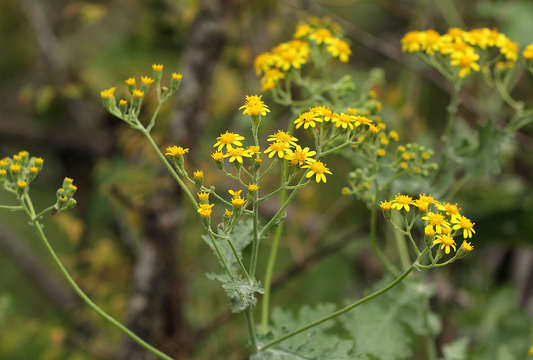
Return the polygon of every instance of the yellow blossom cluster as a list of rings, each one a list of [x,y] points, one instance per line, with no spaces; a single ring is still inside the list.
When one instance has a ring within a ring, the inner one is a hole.
[[[31,157],[27,151],[20,151],[20,152],[9,157],[0,159],[0,183],[7,189],[21,194],[26,191],[30,182],[33,181],[42,168],[44,160],[38,157]]]
[[[473,250],[472,244],[466,240],[471,239],[475,232],[474,228],[475,224],[468,218],[460,214],[460,209],[457,204],[445,202],[440,202],[432,197],[431,195],[421,194],[415,199],[408,195],[398,193],[392,201],[382,201],[379,206],[385,211],[395,210],[409,212],[412,206],[424,222],[424,234],[428,240],[433,245],[440,245],[440,249],[447,254],[457,250],[454,238],[462,234],[463,241],[460,248],[465,252],[469,252]]]
[[[318,123],[327,123],[335,125],[336,128],[341,128],[344,130],[352,130],[362,125],[366,125],[368,130],[377,133],[381,130],[372,123],[374,122],[365,116],[358,116],[353,114],[355,110],[351,109],[346,113],[342,112],[338,113],[332,111],[332,109],[326,106],[316,106],[311,108],[307,111],[301,114],[294,121],[295,126],[297,129],[301,127],[305,129],[316,127]]]
[[[425,54],[439,60],[447,60],[452,69],[457,69],[459,77],[463,78],[473,71],[480,71],[480,66],[479,62],[481,52],[486,51],[484,58],[489,63],[497,60],[497,67],[501,69],[512,67],[517,60],[519,47],[505,35],[494,29],[484,28],[475,29],[468,31],[457,28],[450,28],[447,33],[442,35],[432,29],[424,31],[413,31],[406,33],[402,40],[402,51],[407,52]],[[487,58],[494,53],[489,51],[494,48],[498,50],[494,58]]]
[[[522,53],[522,56],[527,60],[532,60],[533,58],[533,44],[529,44],[524,50]]]
[[[349,44],[343,39],[339,26],[328,19],[311,18],[307,23],[300,23],[297,27],[292,40],[277,45],[271,51],[260,54],[255,58],[254,65],[257,75],[263,75],[261,82],[263,91],[272,90],[280,79],[285,78],[286,73],[293,69],[299,69],[312,59],[311,54],[313,47],[324,50],[333,57],[338,59],[342,62],[347,62],[351,54],[351,50]]]

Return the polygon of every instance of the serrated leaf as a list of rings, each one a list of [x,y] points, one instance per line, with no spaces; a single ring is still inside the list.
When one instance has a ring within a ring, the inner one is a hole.
[[[239,279],[237,280],[233,280],[225,281],[222,285],[227,294],[230,299],[232,308],[232,312],[237,313],[243,311],[249,307],[254,307],[257,301],[255,295],[255,293],[263,294],[264,291],[259,282],[255,281],[251,282],[246,279]]]
[[[443,350],[444,360],[462,360],[466,359],[469,339],[465,337],[463,337],[449,344],[443,345]]]
[[[355,343],[354,356],[358,356],[363,359],[375,359],[386,360],[407,359],[412,357],[413,334],[422,334],[428,331],[427,323],[425,317],[427,313],[427,301],[435,290],[422,282],[410,282],[399,285],[383,295],[374,299],[347,313],[340,318],[341,322],[353,338]]]
[[[305,332],[290,338],[262,352],[255,354],[250,358],[253,360],[290,360],[305,359],[322,360],[331,359],[341,360],[355,359],[349,354],[354,344],[349,340],[344,340],[333,334],[326,332],[337,323],[335,320],[330,320],[319,325]],[[303,306],[299,311],[297,316],[287,311],[277,308],[272,313],[272,321],[269,333],[260,337],[259,340],[260,344],[264,345],[270,341],[321,317],[326,315],[335,310],[334,304],[319,304],[313,308],[308,306]]]

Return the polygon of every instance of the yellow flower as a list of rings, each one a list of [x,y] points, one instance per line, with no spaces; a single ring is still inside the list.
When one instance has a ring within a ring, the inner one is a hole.
[[[226,132],[217,137],[217,142],[212,146],[214,147],[218,147],[217,150],[218,151],[222,150],[225,145],[228,149],[233,145],[237,146],[241,146],[243,145],[241,141],[245,139],[244,137],[236,133],[226,131]]]
[[[372,120],[371,120],[364,116],[357,116],[356,118],[357,122],[356,126],[358,126],[360,124],[371,126],[372,126]],[[379,132],[379,129],[378,130]]]
[[[259,146],[251,145],[252,146],[248,146],[247,150],[251,156],[255,155],[256,154],[260,151],[260,147]]]
[[[143,91],[138,89],[134,89],[133,92],[133,96],[137,98],[141,98],[144,97],[144,93]]]
[[[290,147],[289,143],[277,141],[273,142],[275,143],[270,144],[270,145],[264,152],[265,154],[270,153],[268,158],[270,158],[274,157],[277,153],[277,155],[280,159],[285,157],[286,153],[286,152]]]
[[[307,164],[301,167],[304,168],[308,168],[309,170],[306,174],[306,178],[309,178],[315,175],[315,181],[318,183],[322,182],[326,183],[326,179],[325,174],[332,174],[332,172],[327,168],[323,162],[316,160],[312,159],[308,159],[308,164]]]
[[[237,147],[233,148],[230,144],[227,148],[227,154],[223,156],[225,157],[229,157],[229,162],[234,162],[235,160],[242,165],[243,161],[243,157],[251,157],[251,154],[245,149],[241,147]]]
[[[213,209],[214,204],[200,204],[198,209],[197,210],[197,211],[201,216],[205,218],[209,218],[212,212],[212,207]]]
[[[254,67],[257,75],[259,75],[263,72],[267,72],[273,64],[275,59],[274,58],[271,53],[265,52],[267,53],[262,53],[257,56],[254,61]]]
[[[232,189],[228,190],[228,193],[234,197],[240,197],[240,195],[242,191],[243,190],[237,190],[239,191],[231,190]]]
[[[170,146],[165,149],[166,152],[165,153],[166,156],[179,157],[184,155],[189,152],[189,148],[183,148],[180,146],[172,145],[174,146]]]
[[[264,116],[271,110],[267,107],[262,100],[262,95],[253,95],[249,96],[246,96],[246,103],[238,109],[244,109],[243,114],[247,114],[253,116],[261,115]]]
[[[452,237],[447,234],[443,234],[441,235],[437,235],[436,239],[433,242],[433,244],[442,244],[440,248],[445,249],[445,253],[448,254],[450,253],[450,248],[453,248],[454,251],[456,251],[456,246],[455,242]]]
[[[381,129],[380,128],[373,125],[370,125],[369,127],[369,131],[374,134],[380,133],[379,132]]]
[[[294,150],[288,149],[286,151],[285,159],[287,159],[291,165],[298,165],[300,166],[307,162],[312,157],[316,155],[316,151],[310,151],[309,147],[302,148],[300,145],[296,145]]]
[[[5,176],[7,173],[5,169],[0,169],[0,176]]]
[[[418,199],[414,201],[414,205],[421,211],[426,211],[431,204],[436,203],[435,199],[430,195],[420,194]]]
[[[293,36],[295,38],[300,38],[304,37],[313,31],[310,25],[308,24],[302,23],[298,25]]]
[[[445,211],[447,215],[451,217],[452,219],[460,215],[459,212],[460,212],[460,208],[458,208],[457,203],[455,204],[448,203],[446,202],[441,203],[437,203],[436,205],[437,209],[441,211]]]
[[[529,44],[524,50],[522,53],[522,55],[525,59],[529,60],[533,59],[533,44]]]
[[[224,154],[222,152],[218,151],[215,152],[211,154],[212,159],[218,162],[222,161],[224,157]]]
[[[428,152],[424,152],[422,155],[423,160],[429,160],[432,156],[432,154]]]
[[[141,81],[143,85],[151,85],[154,81],[154,79],[153,79],[148,76],[141,76]]]
[[[267,70],[261,80],[262,87],[262,91],[266,91],[270,90],[275,87],[276,83],[281,79],[285,77],[284,73],[277,69],[269,69],[271,70]]]
[[[456,216],[458,217],[452,218],[452,223],[457,224],[453,226],[454,231],[463,228],[463,235],[464,239],[471,238],[472,238],[472,234],[476,233],[475,232],[474,227],[475,223],[472,223],[471,220],[461,215]]]
[[[287,143],[291,145],[295,145],[298,140],[297,138],[284,131],[280,130],[279,129],[276,133],[268,136],[267,141],[272,142],[272,141],[279,142]]]
[[[300,115],[294,122],[296,125],[297,130],[299,128],[303,125],[304,129],[306,129],[310,127],[314,127],[316,126],[316,122],[322,122],[322,118],[321,120],[314,112],[309,111]]]
[[[233,212],[227,209],[225,209],[225,211],[224,216],[228,217],[233,215]]]
[[[435,228],[435,230],[437,234],[439,234],[443,233],[443,228],[449,228],[449,223],[445,219],[444,215],[443,215],[439,213],[428,212],[426,216],[420,218],[424,220],[428,221],[428,225],[436,227]]]
[[[21,168],[20,165],[16,164],[14,164],[10,166],[10,168],[11,172],[16,173],[20,172]]]
[[[381,148],[377,150],[377,154],[380,158],[381,157],[385,156],[386,152],[384,149]]]
[[[360,111],[356,108],[347,108],[347,110],[348,114],[353,115],[357,114]]]
[[[317,44],[321,44],[332,38],[332,34],[331,33],[328,29],[324,28],[319,28],[309,36],[310,39],[315,41]]]
[[[407,195],[397,194],[392,202],[392,208],[400,211],[404,209],[409,212],[410,210],[410,205],[414,205],[412,197],[411,197]]]
[[[44,161],[44,159],[42,158],[35,158],[35,163],[39,165],[42,165]]]
[[[126,101],[127,100],[122,99],[119,101],[119,106],[124,107],[129,103]]]
[[[129,79],[125,80],[126,85],[130,86],[134,86],[136,82],[136,79],[134,78],[127,78]]]
[[[164,66],[161,64],[153,64],[152,67],[153,71],[159,72],[162,71]]]
[[[398,133],[394,130],[391,130],[389,133],[389,137],[393,139],[395,141],[399,141],[399,137]]]
[[[197,193],[197,195],[199,199],[199,200],[204,201],[208,201],[210,193],[208,192],[199,192],[201,193]]]
[[[228,191],[233,197],[231,201],[234,207],[242,207],[246,202],[246,200],[242,198],[240,194],[241,194],[242,190],[237,191],[229,190]]]
[[[425,236],[431,237],[435,235],[436,233],[433,227],[434,226],[428,225],[426,227],[425,225],[424,232]]]
[[[337,128],[342,127],[343,129],[347,129],[348,127],[352,130],[354,127],[354,123],[356,127],[357,126],[359,125],[356,120],[356,117],[353,116],[348,114],[342,113],[340,113],[332,119],[332,122],[336,124],[335,125]]]
[[[257,192],[259,188],[257,184],[249,184],[248,188],[249,192]]]
[[[461,245],[461,249],[466,252],[469,252],[473,250],[473,246],[471,245],[472,244],[466,241],[462,241],[464,242]]]
[[[172,79],[178,81],[182,80],[183,76],[181,73],[175,73],[175,72],[171,74],[172,78]]]
[[[17,183],[18,188],[22,189],[26,187],[27,186],[27,182],[24,180],[19,180]]]
[[[338,57],[341,62],[348,62],[349,58],[352,52],[347,42],[337,38],[331,38],[326,41],[328,45],[326,49],[333,57]]]
[[[381,208],[382,209],[386,211],[391,210],[392,206],[393,205],[391,201],[381,201],[379,205]]]
[[[288,71],[292,67],[297,69],[301,68],[302,65],[306,63],[309,57],[309,45],[305,42],[298,40],[294,40],[287,43],[280,44],[277,48],[272,51],[276,52],[275,60],[276,66],[284,71]]]
[[[405,152],[405,153],[402,154],[402,159],[406,161],[410,160],[413,157],[410,154]]]
[[[100,92],[101,97],[102,99],[113,98],[115,89],[115,87],[114,87],[107,89]]]
[[[455,52],[451,54],[451,66],[460,66],[459,76],[462,78],[469,74],[470,74],[471,70],[480,71],[480,65],[475,61],[479,60],[479,55],[475,52],[473,48],[469,48],[463,52]]]
[[[408,163],[404,161],[400,163],[400,167],[405,170],[408,169]]]
[[[386,135],[382,133],[381,137],[380,138],[380,143],[385,146],[389,144],[390,142]]]
[[[397,147],[398,151],[403,152],[407,151],[406,150],[405,146],[401,145]]]
[[[322,117],[324,122],[328,122],[328,121],[332,120],[335,114],[329,107],[323,106],[316,106],[309,109],[309,112],[311,112],[318,116]]]
[[[420,51],[422,47],[423,33],[416,31],[412,31],[405,34],[401,41],[402,45],[402,51],[405,52],[416,52]]]
[[[196,179],[201,179],[205,176],[204,175],[203,171],[199,170],[195,170],[197,171],[194,171],[193,176]]]
[[[422,46],[424,50],[427,54],[433,55],[434,53],[440,49],[441,43],[441,37],[439,33],[432,29],[427,29],[423,34],[423,39]]]

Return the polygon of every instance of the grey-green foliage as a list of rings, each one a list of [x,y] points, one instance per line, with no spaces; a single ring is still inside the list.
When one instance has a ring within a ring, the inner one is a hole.
[[[443,346],[443,350],[444,360],[465,360],[467,355],[467,351],[469,342],[469,338],[463,337],[451,343],[447,344]]]
[[[353,341],[342,339],[338,336],[331,333],[330,329],[336,324],[336,320],[330,320],[303,333],[288,339],[262,352],[255,354],[250,358],[253,360],[293,360],[302,359],[325,360],[333,359],[337,360],[350,359],[354,358],[349,354],[353,346]],[[259,337],[260,344],[264,345],[270,341],[321,317],[335,310],[335,305],[331,304],[320,304],[314,307],[304,306],[298,311],[297,316],[290,312],[279,308],[275,308],[272,313],[271,326],[268,333]]]
[[[235,255],[226,239],[217,239],[217,244],[225,260],[233,275],[233,280],[226,274],[207,274],[208,278],[219,281],[230,299],[232,310],[234,312],[240,312],[251,306],[255,306],[257,301],[255,297],[255,293],[264,293],[260,283],[255,280],[251,281],[244,278]],[[230,237],[237,251],[238,256],[242,257],[242,251],[252,242],[252,236],[253,224],[251,219],[248,219],[239,221],[230,234],[226,233],[219,229],[219,234]],[[217,254],[214,250],[212,242],[208,235],[203,235],[202,239],[210,246],[214,253],[218,258]]]
[[[428,301],[434,290],[432,286],[416,281],[409,281],[399,285],[383,295],[352,310],[340,318],[342,324],[354,339],[355,344],[352,358],[372,360],[376,359],[385,360],[410,359],[413,355],[414,335],[425,335],[439,330],[439,326],[431,325],[435,323],[434,314],[432,321],[428,316],[429,312]]]

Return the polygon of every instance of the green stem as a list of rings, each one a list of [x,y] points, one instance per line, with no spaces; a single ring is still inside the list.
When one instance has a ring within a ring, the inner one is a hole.
[[[248,307],[245,313],[246,318],[248,327],[248,332],[249,332],[251,344],[254,350],[254,354],[258,349],[257,342],[257,338],[254,321],[253,316],[253,312],[251,307]]]
[[[382,294],[386,292],[395,286],[403,280],[413,269],[415,265],[411,265],[399,276],[393,281],[389,284],[383,288],[374,292],[363,298],[353,303],[330,314],[310,323],[288,333],[284,335],[279,338],[272,341],[263,346],[258,350],[262,351],[265,350],[285,340],[303,332],[324,322],[334,318],[343,314],[368,301],[373,299]]]
[[[401,262],[404,269],[408,266],[410,262],[409,257],[408,250],[403,235],[399,231],[395,231],[394,233],[398,250],[400,257]],[[394,223],[394,221],[391,222]]]
[[[14,206],[4,205],[0,205],[0,209],[5,209],[14,211],[17,210],[24,210],[23,206],[18,205]]]
[[[160,150],[158,146],[153,139],[150,134],[146,129],[142,128],[140,130],[145,136],[148,140],[161,160],[167,168],[171,174],[178,183],[196,209],[198,208],[198,204],[196,200],[191,192],[183,181],[176,172],[173,167]]]
[[[147,343],[95,304],[80,288],[70,275],[53,249],[49,242],[35,213],[31,200],[26,193],[24,197],[28,207],[29,213],[31,215],[31,219],[41,239],[55,262],[70,285],[80,298],[91,308],[98,314],[116,327],[132,339],[141,346],[155,355],[162,359],[168,360],[172,360],[172,358],[154,347]]]
[[[214,249],[224,268],[224,269],[230,278],[231,279],[233,279],[233,276],[231,270],[230,270],[228,265],[218,246],[217,241],[210,230],[211,229],[208,229],[208,233],[213,245]]]
[[[457,113],[460,102],[459,92],[461,87],[461,82],[462,81],[458,80],[453,84],[450,102],[447,108],[448,115],[447,122],[444,135],[444,139],[449,146],[451,139],[451,137],[455,123]]]
[[[388,260],[379,247],[377,243],[377,238],[376,234],[377,230],[377,219],[379,192],[379,188],[377,182],[378,181],[374,181],[375,191],[375,196],[373,204],[371,211],[370,226],[370,241],[372,248],[384,267],[392,274],[396,274],[397,270]]]

